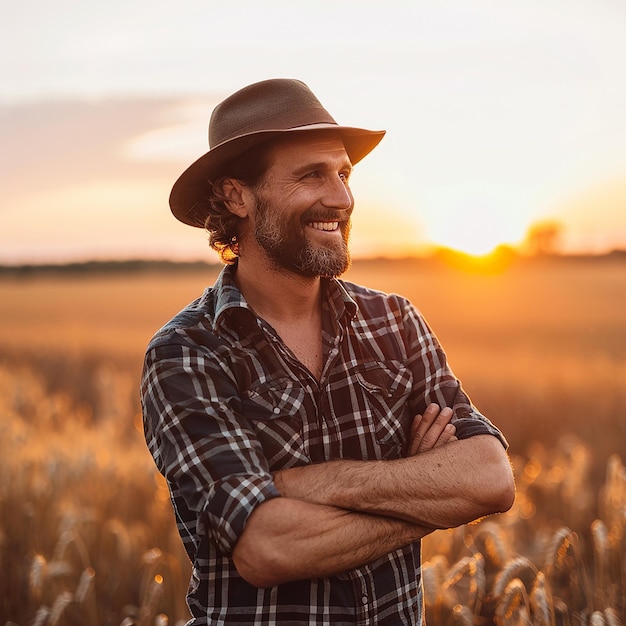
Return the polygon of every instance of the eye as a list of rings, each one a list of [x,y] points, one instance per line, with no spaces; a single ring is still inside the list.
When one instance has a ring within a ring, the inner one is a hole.
[[[350,172],[341,172],[339,174],[339,178],[345,183],[343,184],[348,184],[350,176]]]

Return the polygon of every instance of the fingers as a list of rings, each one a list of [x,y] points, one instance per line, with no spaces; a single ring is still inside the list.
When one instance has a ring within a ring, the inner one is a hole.
[[[452,441],[457,441],[456,432],[456,428],[453,423],[448,423],[435,443],[433,447],[437,447],[443,445]]]
[[[411,443],[409,447],[409,455],[413,455],[443,445],[452,441],[456,441],[456,430],[453,424],[449,423],[453,415],[453,410],[447,407],[441,410],[438,404],[432,403],[426,409],[423,415],[417,415],[414,419],[411,428]]]

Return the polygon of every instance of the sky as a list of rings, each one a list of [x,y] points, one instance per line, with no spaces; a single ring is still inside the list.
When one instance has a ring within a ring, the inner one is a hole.
[[[307,83],[339,123],[388,131],[381,145],[354,169],[351,185],[357,201],[352,240],[353,256],[400,256],[443,245],[479,255],[500,244],[520,245],[533,223],[557,222],[561,247],[566,252],[599,253],[626,246],[626,4],[621,0],[388,0],[383,3],[276,0],[224,2],[209,0],[109,0],[105,2],[23,0],[4,8],[0,31],[0,263],[11,264],[123,258],[215,259],[203,231],[178,223],[169,213],[168,198],[172,183],[189,164],[208,150],[207,129],[211,109],[228,94],[250,83],[272,77],[296,77]]]

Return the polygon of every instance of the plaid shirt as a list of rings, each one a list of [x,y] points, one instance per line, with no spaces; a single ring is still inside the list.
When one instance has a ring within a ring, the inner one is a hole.
[[[233,281],[235,267],[226,267],[216,282],[157,333],[148,347],[141,387],[146,441],[159,470],[167,478],[180,535],[194,568],[187,597],[194,624],[249,624],[269,626],[276,624],[420,624],[423,618],[420,543],[416,542],[357,569],[331,578],[296,581],[273,588],[255,588],[239,576],[230,556],[252,510],[267,499],[279,497],[271,476],[273,470],[339,459],[395,459],[406,455],[411,420],[432,402],[453,407],[459,439],[489,432],[506,443],[499,431],[474,408],[446,363],[445,354],[418,311],[401,296],[384,294],[339,280],[324,280],[323,331],[324,368],[319,382],[296,358],[267,323],[255,316]]]

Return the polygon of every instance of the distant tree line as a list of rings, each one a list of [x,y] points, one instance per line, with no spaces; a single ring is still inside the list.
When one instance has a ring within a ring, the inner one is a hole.
[[[203,261],[192,261],[148,260],[136,259],[134,260],[115,260],[74,262],[62,264],[42,264],[0,265],[0,277],[24,277],[46,275],[55,275],[74,276],[100,274],[130,274],[154,272],[187,272],[191,271],[204,272],[222,265]],[[529,234],[526,248],[528,252],[524,255],[511,246],[501,246],[490,255],[509,262],[522,262],[526,260],[554,258],[562,261],[591,260],[599,261],[619,259],[626,262],[626,250],[614,250],[605,254],[583,255],[568,255],[557,252],[555,237],[559,233],[554,233],[545,228]],[[439,248],[427,256],[402,259],[374,258],[368,259],[356,259],[353,264],[410,262],[415,263],[441,262],[454,265],[468,262],[473,256],[446,248]]]
[[[135,259],[133,260],[93,260],[81,262],[73,262],[61,264],[34,264],[12,265],[0,265],[0,275],[16,275],[25,276],[37,274],[51,274],[55,273],[80,275],[81,274],[106,273],[119,273],[124,274],[129,273],[166,271],[170,272],[179,271],[204,271],[216,265],[202,261],[195,261],[187,262],[164,260],[149,260]]]

